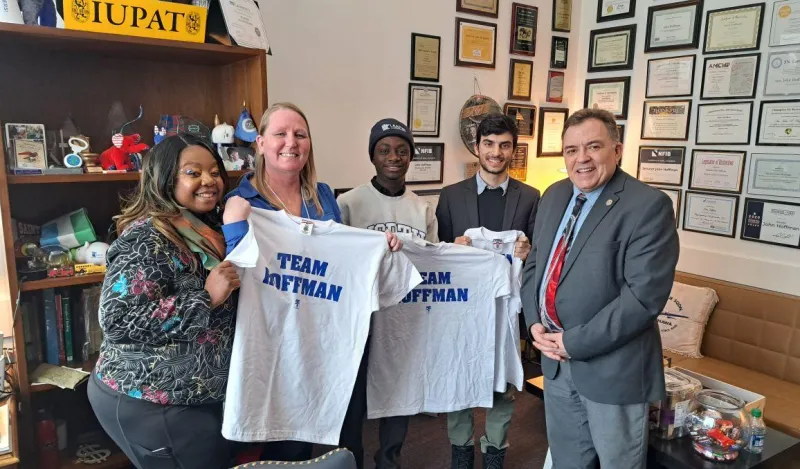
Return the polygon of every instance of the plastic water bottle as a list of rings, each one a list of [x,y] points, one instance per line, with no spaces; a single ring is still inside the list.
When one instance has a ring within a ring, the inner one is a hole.
[[[766,427],[762,418],[762,413],[760,409],[756,408],[751,411],[751,435],[746,449],[750,452],[757,454],[761,453],[763,449],[764,440],[766,432]]]

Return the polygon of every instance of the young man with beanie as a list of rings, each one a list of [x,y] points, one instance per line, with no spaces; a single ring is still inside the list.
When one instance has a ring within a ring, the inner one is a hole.
[[[479,170],[476,176],[446,187],[441,192],[436,212],[438,223],[438,236],[441,241],[470,245],[471,240],[463,235],[467,229],[481,227],[497,232],[516,230],[524,233],[516,242],[514,256],[525,261],[531,249],[530,240],[533,235],[534,222],[540,195],[538,190],[510,178],[508,170],[517,146],[518,130],[515,122],[503,114],[493,114],[485,117],[478,126],[475,148],[480,164]],[[514,406],[513,387],[507,384],[506,393],[495,392],[493,406],[486,414],[485,435],[480,438],[484,469],[499,469],[503,467],[506,450],[508,446],[507,435]],[[474,468],[473,408],[448,414],[448,434],[452,447],[452,469],[470,469]]]
[[[377,173],[369,183],[361,185],[339,196],[337,200],[340,208],[343,223],[353,227],[398,233],[405,233],[437,243],[437,223],[433,208],[405,187],[405,177],[415,151],[413,136],[406,125],[394,119],[388,118],[379,121],[372,127],[369,138],[369,157]],[[359,469],[363,467],[362,425],[366,409],[366,375],[369,351],[368,341],[340,438],[340,446],[344,446],[354,452]],[[400,452],[408,429],[409,415],[379,419],[379,437],[380,447],[374,458],[377,469],[400,469]]]

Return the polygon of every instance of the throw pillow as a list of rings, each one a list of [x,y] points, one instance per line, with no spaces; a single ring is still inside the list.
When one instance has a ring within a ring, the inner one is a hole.
[[[717,294],[713,289],[688,285],[674,281],[670,296],[662,312],[657,319],[661,333],[662,345],[665,350],[693,358],[702,358],[700,351],[705,327],[712,312],[719,300]]]

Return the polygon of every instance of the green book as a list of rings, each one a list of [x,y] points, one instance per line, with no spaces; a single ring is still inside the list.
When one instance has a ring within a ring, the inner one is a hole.
[[[71,363],[74,361],[73,346],[72,315],[70,298],[68,289],[64,289],[61,294],[61,302],[63,317],[64,334],[65,354],[67,363]]]

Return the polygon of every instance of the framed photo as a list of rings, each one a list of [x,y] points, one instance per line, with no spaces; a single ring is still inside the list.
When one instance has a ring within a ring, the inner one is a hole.
[[[743,102],[699,104],[696,128],[696,145],[746,145],[750,143],[753,101],[744,101]]]
[[[420,190],[412,190],[418,197],[422,198],[425,203],[435,212],[438,204],[441,189],[424,189]]]
[[[630,91],[630,77],[619,77],[615,78],[587,79],[585,83],[584,108],[589,108],[606,110],[612,113],[618,119],[627,119],[629,93]]]
[[[641,139],[648,140],[687,140],[688,136],[691,112],[692,99],[687,100],[657,101],[645,101],[643,105],[643,110]]]
[[[701,86],[701,99],[754,99],[756,94],[756,85],[758,77],[761,53],[734,56],[714,57],[705,57],[703,71],[703,78]]]
[[[516,122],[520,137],[533,137],[534,133],[534,125],[536,117],[536,106],[530,105],[525,105],[513,103],[505,103],[503,113],[512,118]]]
[[[510,44],[510,53],[520,55],[535,56],[537,27],[538,19],[538,8],[520,3],[512,3],[512,20]]]
[[[560,32],[571,32],[572,4],[572,0],[553,0],[552,17],[552,30]]]
[[[540,108],[539,117],[537,148],[537,154],[539,157],[554,156],[562,156],[562,134],[565,122],[569,113],[569,109],[557,108]]]
[[[640,146],[639,151],[637,177],[640,181],[650,184],[656,184],[680,187],[682,185],[685,154],[685,147],[647,146]]]
[[[10,169],[25,172],[41,173],[47,168],[48,162],[45,125],[41,124],[19,123],[7,123],[4,127],[5,132],[4,139],[7,149],[7,158]]]
[[[692,163],[690,167],[689,188],[693,190],[724,192],[737,194],[741,194],[743,181],[746,152],[740,151],[698,150],[693,150],[692,157]]]
[[[528,154],[528,143],[518,143],[511,161],[509,168],[509,176],[519,181],[526,182]]]
[[[440,54],[441,38],[437,36],[428,35],[416,33],[411,33],[411,56],[410,79],[413,81],[421,81],[438,82],[440,75]]]
[[[252,147],[232,146],[230,147],[222,147],[223,154],[221,154],[226,171],[246,171],[255,169],[255,149]]]
[[[408,120],[407,124],[414,136],[431,137],[438,137],[440,128],[441,103],[442,85],[409,83]]]
[[[636,0],[598,0],[597,5],[597,17],[596,19],[597,23],[635,17]]]
[[[415,153],[410,163],[408,171],[405,178],[406,184],[420,184],[439,183],[443,182],[443,173],[444,143],[415,142]]]
[[[702,20],[703,0],[691,0],[679,2],[653,6],[648,9],[647,22],[647,29],[645,43],[645,53],[658,52],[682,49],[695,49],[699,46],[700,29]]]
[[[769,46],[782,46],[800,44],[800,0],[784,0],[782,1],[775,1],[773,5]]]
[[[796,95],[800,94],[800,50],[785,51],[771,52],[768,57],[766,71],[767,69],[763,95],[767,96],[785,95]]]
[[[761,199],[745,198],[745,210],[741,235],[742,240],[751,241],[787,247],[800,248],[800,204],[767,200]]]
[[[564,83],[564,72],[550,70],[548,73],[548,81],[546,97],[546,102],[563,103]]]
[[[687,56],[669,57],[648,60],[646,88],[646,98],[677,97],[691,97],[693,93],[695,63],[696,55],[685,55]]]
[[[654,186],[654,187],[667,195],[671,200],[675,218],[676,228],[680,227],[679,226],[681,199],[682,192],[681,189],[665,188]]]
[[[588,72],[594,72],[624,70],[631,70],[633,66],[636,25],[630,25],[591,31],[590,36]]]
[[[754,51],[760,48],[763,20],[764,3],[759,3],[707,11],[706,18],[706,27],[703,54],[710,54],[740,51]]]
[[[508,86],[508,99],[530,101],[531,97],[533,62],[529,60],[514,59],[510,59]]]
[[[734,195],[725,195],[690,191],[686,191],[685,198],[683,226],[683,230],[732,238],[735,238],[739,197]]]
[[[498,6],[499,0],[456,0],[456,10],[459,12],[492,17],[497,19],[498,15]]]
[[[551,40],[551,45],[550,68],[559,69],[566,69],[568,61],[568,52],[569,42],[568,38],[556,36],[553,36]]]
[[[780,101],[762,101],[760,107],[756,145],[783,146],[800,146],[800,100],[784,100]]]
[[[496,24],[466,19],[457,17],[455,31],[455,66],[487,68],[494,69],[496,60]]]
[[[747,193],[754,195],[796,198],[800,198],[800,161],[795,154],[774,154],[752,153],[749,160]]]

